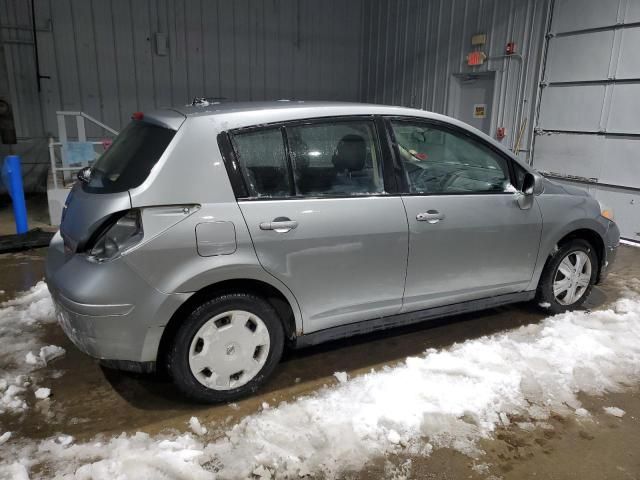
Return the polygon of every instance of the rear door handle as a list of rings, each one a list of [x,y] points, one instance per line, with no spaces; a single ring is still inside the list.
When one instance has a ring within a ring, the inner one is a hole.
[[[270,230],[274,231],[278,233],[286,233],[298,226],[298,222],[290,219],[286,217],[278,217],[270,222],[263,222],[258,225],[261,230]]]
[[[429,210],[426,212],[416,214],[416,220],[423,222],[425,221],[431,224],[437,223],[445,218],[445,215],[436,210]]]

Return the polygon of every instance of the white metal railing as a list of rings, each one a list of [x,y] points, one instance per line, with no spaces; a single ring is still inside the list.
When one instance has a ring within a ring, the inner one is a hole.
[[[83,161],[81,165],[70,165],[66,156],[65,149],[69,141],[66,118],[69,117],[75,117],[76,121],[76,131],[77,135],[74,137],[77,141],[91,144],[95,146],[106,146],[103,141],[87,141],[85,120],[116,136],[118,131],[106,125],[98,120],[83,112],[77,111],[57,111],[58,141],[51,137],[49,139],[49,152],[51,172],[53,177],[54,188],[58,189],[58,172],[62,172],[62,183],[64,188],[66,179],[67,181],[72,177],[72,173],[88,166],[91,160]],[[56,155],[56,148],[60,153],[60,162],[58,162]]]

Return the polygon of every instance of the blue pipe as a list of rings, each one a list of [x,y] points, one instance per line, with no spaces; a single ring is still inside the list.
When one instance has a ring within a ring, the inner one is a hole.
[[[5,158],[3,168],[3,176],[6,182],[9,193],[12,199],[13,210],[17,234],[25,234],[28,230],[27,213],[22,180],[20,156],[16,155],[10,155]]]

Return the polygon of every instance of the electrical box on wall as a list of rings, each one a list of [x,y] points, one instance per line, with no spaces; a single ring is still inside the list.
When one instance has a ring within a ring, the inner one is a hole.
[[[156,54],[160,56],[166,56],[168,48],[167,35],[163,33],[157,32],[155,35],[155,40]]]
[[[487,38],[486,34],[482,33],[479,33],[472,36],[471,41],[472,46],[482,46],[486,44],[486,40]]]

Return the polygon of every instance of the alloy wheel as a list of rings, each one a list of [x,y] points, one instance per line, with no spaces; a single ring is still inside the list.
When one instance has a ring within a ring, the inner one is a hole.
[[[553,293],[557,302],[566,306],[574,304],[584,295],[588,288],[591,280],[592,267],[590,258],[588,254],[582,251],[574,251],[567,254],[560,263],[555,274],[553,284]]]

